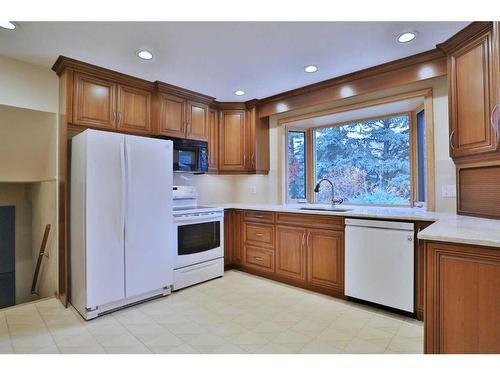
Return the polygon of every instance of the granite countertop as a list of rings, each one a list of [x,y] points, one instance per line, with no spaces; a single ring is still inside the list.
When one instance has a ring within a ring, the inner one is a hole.
[[[270,204],[254,204],[229,203],[217,205],[218,207],[240,209],[300,213],[305,214],[328,215],[355,218],[365,218],[434,222],[418,234],[418,239],[465,244],[493,247],[500,247],[500,220],[486,219],[439,212],[431,212],[421,208],[384,207],[339,205],[335,207],[350,210],[345,212],[339,212],[308,210],[300,210],[300,207],[308,206],[315,207],[327,207],[327,205],[297,204],[276,205]]]

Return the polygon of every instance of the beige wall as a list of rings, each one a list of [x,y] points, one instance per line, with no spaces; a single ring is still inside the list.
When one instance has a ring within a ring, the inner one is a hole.
[[[55,178],[56,172],[56,114],[15,107],[0,105],[0,181],[9,182],[24,182],[46,180]]]
[[[0,56],[0,104],[54,113],[58,113],[58,77],[52,70],[3,56]]]
[[[34,299],[31,294],[31,285],[33,273],[32,252],[32,243],[31,228],[32,225],[31,214],[30,192],[28,184],[14,183],[8,184],[4,183],[0,183],[0,205],[15,205],[15,274],[16,304],[28,302]]]
[[[435,198],[437,211],[455,212],[455,198],[441,198],[441,186],[445,184],[455,184],[455,168],[451,159],[448,155],[448,114],[447,81],[446,76],[435,79],[424,81],[418,83],[380,91],[373,93],[304,109],[270,117],[270,171],[268,176],[196,176],[183,181],[188,185],[192,180],[202,193],[199,201],[205,204],[210,203],[234,202],[249,203],[267,203],[278,204],[282,203],[282,188],[279,164],[281,160],[280,153],[281,132],[278,126],[278,120],[285,117],[312,112],[329,108],[333,108],[364,101],[422,89],[433,88],[433,112],[435,136],[434,144],[435,150],[435,188],[436,194]],[[230,182],[232,190],[228,191],[227,187],[221,188],[223,182]],[[177,185],[182,182],[177,179]]]

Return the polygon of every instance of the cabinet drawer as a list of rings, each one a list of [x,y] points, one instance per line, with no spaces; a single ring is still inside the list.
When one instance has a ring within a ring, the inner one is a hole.
[[[244,223],[244,239],[245,243],[254,243],[258,245],[270,247],[274,247],[274,226],[269,224],[264,224]]]
[[[245,246],[245,265],[255,267],[262,269],[273,272],[274,270],[274,252],[271,250],[263,249],[250,246]]]
[[[309,227],[316,228],[329,229],[344,230],[344,217],[337,216],[333,216],[317,214],[304,214],[282,213],[277,213],[276,223],[282,225],[287,225]]]
[[[274,223],[275,216],[273,212],[263,211],[244,210],[244,220],[249,221],[254,221],[265,222]]]

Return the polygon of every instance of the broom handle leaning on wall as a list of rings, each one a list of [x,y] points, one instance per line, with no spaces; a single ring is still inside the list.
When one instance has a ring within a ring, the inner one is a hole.
[[[51,226],[50,224],[46,224],[45,230],[42,242],[39,253],[32,283],[31,292],[31,294],[38,294],[36,291],[36,287],[43,257],[45,255],[45,251]]]

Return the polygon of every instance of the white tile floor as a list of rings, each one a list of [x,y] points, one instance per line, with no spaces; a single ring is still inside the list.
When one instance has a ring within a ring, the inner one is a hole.
[[[343,301],[235,271],[229,271],[221,278],[177,292],[169,296],[103,316],[88,322],[84,321],[73,308],[64,309],[58,300],[53,298],[26,305],[0,310],[0,353],[423,353],[423,327],[421,322],[357,304]]]

